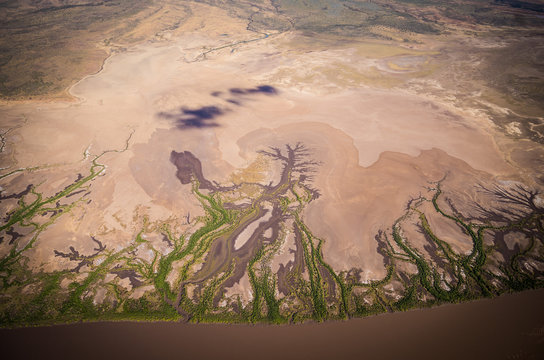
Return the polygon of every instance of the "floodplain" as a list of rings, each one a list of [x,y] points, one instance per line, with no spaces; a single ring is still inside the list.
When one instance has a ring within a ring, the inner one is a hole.
[[[295,1],[250,2],[160,1],[127,10],[123,1],[113,6],[120,14],[103,20],[111,33],[73,31],[71,41],[58,43],[61,56],[55,60],[48,49],[36,48],[39,57],[19,48],[2,66],[0,156],[0,323],[2,327],[117,320],[287,324],[347,319],[499,296],[513,292],[541,288],[544,280],[544,169],[542,81],[542,8],[532,3],[498,2],[479,7],[474,1],[458,1],[455,9],[438,1],[322,1],[311,4]],[[80,4],[52,6],[30,2],[24,7],[2,5],[32,23],[37,13],[56,27],[69,26],[55,14],[79,15]],[[18,32],[19,22],[6,22],[4,42],[26,36],[50,37],[50,31]],[[72,42],[85,45],[81,54],[95,54],[79,61],[69,60]],[[25,67],[36,68],[35,59],[43,59],[43,73],[33,75]],[[93,16],[107,13],[106,4],[92,5]],[[64,62],[79,63],[78,67],[61,66]]]

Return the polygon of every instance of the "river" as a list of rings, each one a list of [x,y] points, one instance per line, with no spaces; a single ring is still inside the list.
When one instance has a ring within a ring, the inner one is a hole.
[[[222,325],[167,323],[133,323],[129,322],[87,323],[16,329],[0,329],[0,337],[4,353],[16,354],[12,358],[59,358],[100,359],[105,358],[132,359],[147,358],[152,359],[229,358],[278,359],[502,359],[541,359],[544,355],[544,289],[540,289],[462,304],[446,305],[429,309],[382,315],[346,321],[279,326],[252,325]]]

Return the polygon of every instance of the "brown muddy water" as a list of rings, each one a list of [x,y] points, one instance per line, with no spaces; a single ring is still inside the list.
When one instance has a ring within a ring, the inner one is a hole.
[[[3,354],[11,354],[4,359],[44,359],[48,358],[93,359],[251,359],[458,359],[544,359],[544,289],[503,296],[494,299],[384,315],[346,321],[283,326],[182,324],[176,323],[87,323],[44,327],[0,330],[0,342]]]

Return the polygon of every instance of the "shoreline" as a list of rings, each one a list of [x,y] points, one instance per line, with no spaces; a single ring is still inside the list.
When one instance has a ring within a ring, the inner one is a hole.
[[[192,324],[168,322],[91,322],[56,326],[9,329],[0,329],[5,350],[17,349],[19,356],[46,355],[60,356],[77,351],[80,358],[95,358],[99,356],[120,356],[138,358],[159,356],[172,359],[181,355],[190,356],[232,358],[246,358],[257,354],[264,359],[295,359],[303,355],[315,358],[325,358],[410,359],[414,358],[435,359],[438,352],[441,359],[459,359],[470,354],[476,358],[515,359],[536,359],[544,350],[544,317],[540,305],[544,299],[544,289],[540,289],[501,296],[488,301],[473,301],[453,306],[439,306],[421,311],[410,311],[393,313],[386,316],[372,316],[351,321],[329,321],[322,323],[306,323],[293,326],[268,326],[260,324],[236,326],[220,324]],[[211,338],[216,346],[209,346]],[[23,346],[30,342],[34,346]]]
[[[530,296],[530,294],[536,294],[544,299],[544,288],[538,288],[508,293],[504,293],[494,297],[490,298],[483,297],[467,301],[463,301],[452,303],[445,303],[423,307],[417,307],[402,311],[385,312],[359,317],[353,317],[345,319],[330,319],[319,322],[312,319],[306,319],[305,321],[296,323],[276,323],[258,322],[254,323],[246,322],[197,322],[169,320],[158,320],[146,319],[142,320],[120,319],[100,319],[96,320],[90,319],[64,323],[39,324],[35,325],[25,325],[18,327],[2,327],[0,324],[0,332],[36,328],[41,328],[46,329],[59,327],[82,326],[93,324],[109,325],[110,324],[125,324],[130,325],[134,324],[155,325],[175,325],[193,327],[203,326],[218,327],[225,327],[269,328],[267,327],[280,328],[314,326],[337,324],[346,324],[352,322],[360,322],[368,319],[385,317],[397,314],[414,314],[421,312],[437,310],[442,311],[458,306],[489,303],[498,299],[502,300],[522,296]],[[544,309],[542,315],[543,327],[544,325]]]
[[[62,332],[68,329],[189,329],[249,331],[348,329],[407,318],[436,318],[434,311],[448,314],[509,301],[499,294],[522,289],[544,288],[542,273],[542,197],[539,156],[543,155],[540,145],[504,137],[479,108],[490,95],[464,87],[448,75],[451,70],[469,68],[459,79],[466,82],[479,65],[466,62],[459,48],[433,38],[421,48],[439,51],[404,66],[401,60],[409,56],[401,45],[329,40],[292,32],[269,39],[267,33],[254,40],[255,32],[222,11],[205,17],[207,12],[165,39],[125,47],[104,43],[94,61],[94,71],[62,90],[71,99],[0,105],[10,126],[3,136],[6,163],[26,170],[3,181],[7,223],[3,225],[3,276],[5,288],[1,326],[12,331]],[[200,165],[177,177],[168,155],[182,152],[196,155]],[[284,149],[300,148],[296,163],[284,176],[279,164],[264,161],[262,156],[285,160]],[[236,240],[260,219],[267,205],[277,216],[253,227],[245,245],[236,249]],[[478,39],[469,37],[466,47],[493,66],[497,63],[479,48]],[[390,62],[401,69],[422,66],[423,59],[429,63],[418,73],[391,72]],[[521,134],[521,124],[504,118],[505,124]],[[217,51],[205,62],[191,61],[212,51]],[[481,296],[497,296],[493,302],[474,301]],[[515,306],[494,313],[499,320]],[[437,320],[441,332],[452,320]],[[249,38],[232,44],[230,38]],[[498,327],[489,323],[483,333]],[[281,175],[276,192],[270,190]],[[538,124],[526,125],[538,133]]]

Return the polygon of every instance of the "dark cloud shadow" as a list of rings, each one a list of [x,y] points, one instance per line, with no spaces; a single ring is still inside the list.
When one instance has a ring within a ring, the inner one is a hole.
[[[173,121],[178,129],[188,129],[193,128],[200,129],[221,126],[216,120],[219,116],[224,115],[228,108],[223,108],[213,105],[197,108],[192,108],[182,107],[176,111],[158,113],[157,116],[161,118]],[[280,92],[274,87],[269,85],[262,85],[252,88],[232,88],[227,91],[214,91],[210,93],[211,96],[219,98],[224,101],[237,106],[242,106],[244,101],[248,99],[247,95],[255,95],[259,94],[272,95],[276,95]]]
[[[230,93],[234,95],[256,94],[261,93],[261,94],[272,95],[276,95],[278,94],[278,90],[274,87],[269,85],[263,85],[253,88],[233,88],[229,89]]]
[[[227,99],[226,101],[235,105],[240,106],[241,104],[241,102],[237,100],[231,99]]]
[[[176,124],[177,128],[181,129],[196,128],[201,128],[216,127],[221,126],[214,120],[219,116],[224,114],[225,111],[216,106],[205,106],[197,109],[191,109],[183,107],[178,111],[172,112],[160,112],[158,116],[165,119],[173,120]]]
[[[261,94],[272,96],[278,95],[279,91],[275,87],[268,85],[262,85],[251,88],[231,88],[227,91],[214,91],[210,93],[211,96],[220,98],[229,103],[233,104],[237,106],[242,106],[245,100],[249,100],[249,96]]]

